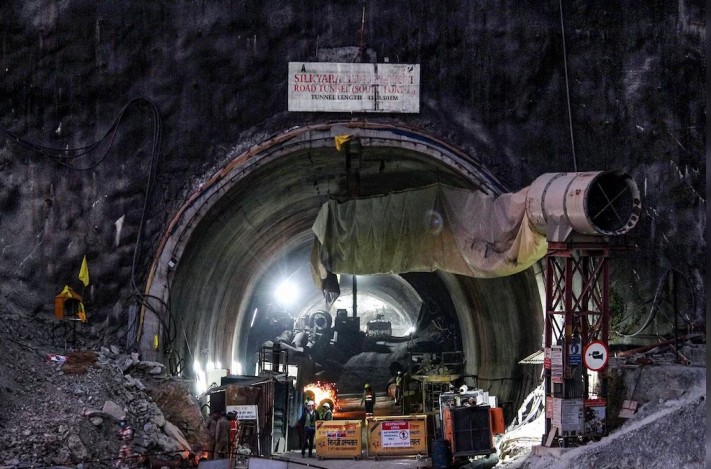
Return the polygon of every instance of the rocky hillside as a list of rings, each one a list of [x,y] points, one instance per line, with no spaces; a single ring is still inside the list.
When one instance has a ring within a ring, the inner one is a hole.
[[[159,363],[141,361],[136,354],[124,354],[117,346],[97,347],[95,351],[78,351],[71,347],[65,347],[64,340],[72,337],[53,338],[52,328],[57,324],[51,320],[8,317],[0,325],[0,422],[0,467],[16,467],[74,466],[83,462],[92,462],[92,467],[111,467],[118,454],[120,443],[116,435],[119,419],[125,416],[135,430],[134,451],[155,454],[188,456],[190,450],[200,448],[203,430],[198,404],[189,393],[190,382],[164,376],[164,367]]]
[[[649,469],[686,468],[704,468],[706,458],[706,350],[705,341],[696,334],[694,338],[680,343],[680,351],[690,365],[680,364],[670,346],[662,345],[646,352],[612,358],[609,365],[610,381],[607,424],[610,434],[597,442],[574,448],[530,448],[540,444],[544,431],[543,408],[538,409],[537,417],[524,425],[513,424],[499,442],[500,467],[511,469],[595,469],[640,468]],[[626,419],[618,417],[623,399],[637,402],[637,411]]]

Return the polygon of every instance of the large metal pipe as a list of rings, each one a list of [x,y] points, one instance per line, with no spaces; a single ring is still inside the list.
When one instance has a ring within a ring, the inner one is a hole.
[[[595,172],[561,173],[547,173],[537,178],[529,187],[526,200],[526,212],[534,228],[546,236],[549,241],[565,241],[572,232],[580,234],[598,236],[621,235],[633,228],[639,219],[641,211],[641,203],[639,191],[633,179],[626,174],[618,171],[600,171]]]
[[[319,310],[314,313],[310,318],[310,326],[315,328],[319,332],[329,328],[333,325],[333,320],[331,314],[326,311]]]

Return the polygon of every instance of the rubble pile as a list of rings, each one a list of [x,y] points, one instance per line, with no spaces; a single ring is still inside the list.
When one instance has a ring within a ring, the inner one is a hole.
[[[538,454],[531,450],[542,443],[545,413],[542,404],[542,389],[537,389],[523,405],[517,420],[497,442],[501,462],[498,466],[510,469],[627,468],[664,469],[672,467],[703,468],[706,457],[706,347],[704,334],[698,333],[661,341],[655,344],[616,353],[608,363],[609,384],[607,425],[609,433],[605,437],[574,448],[543,450]],[[633,404],[630,411],[625,413],[626,404]]]
[[[0,325],[0,469],[19,469],[63,466],[101,468],[115,467],[121,442],[117,439],[118,420],[125,417],[136,432],[132,446],[136,453],[171,457],[179,454],[184,458],[203,447],[205,435],[199,405],[190,394],[190,382],[167,376],[163,364],[141,360],[137,354],[124,351],[117,344],[85,343],[81,350],[52,343],[52,319],[3,316]],[[543,429],[542,389],[536,390],[524,404],[517,420],[497,442],[500,452],[500,467],[519,469],[644,467],[649,468],[685,467],[702,468],[705,458],[706,420],[706,353],[705,338],[701,335],[683,338],[670,348],[670,342],[618,354],[610,359],[609,434],[598,441],[564,451],[538,455],[530,451],[534,445],[540,445]],[[623,400],[636,403],[634,412],[622,420],[618,415],[618,406]]]
[[[618,428],[599,441],[561,451],[556,447],[546,455],[531,454],[500,465],[509,469],[608,469],[625,468],[666,469],[671,468],[702,469],[705,465],[706,454],[705,449],[706,433],[705,368],[699,368],[695,376],[695,384],[682,391],[677,389],[675,398],[650,400],[640,405],[639,410]],[[683,374],[680,369],[670,370],[674,365],[647,367],[647,373],[657,381],[656,389],[666,388],[664,378],[671,378],[676,373],[677,380]],[[541,423],[537,434],[542,436],[542,421]]]
[[[8,317],[0,323],[0,467],[10,468],[75,465],[92,462],[91,467],[113,467],[121,444],[116,434],[119,419],[125,418],[134,429],[133,450],[138,453],[188,456],[190,451],[200,449],[204,436],[198,403],[190,396],[188,385],[183,380],[167,376],[161,363],[141,361],[136,353],[124,353],[117,345],[85,347],[81,351],[51,344],[51,320]],[[154,400],[153,395],[160,396],[165,413]]]

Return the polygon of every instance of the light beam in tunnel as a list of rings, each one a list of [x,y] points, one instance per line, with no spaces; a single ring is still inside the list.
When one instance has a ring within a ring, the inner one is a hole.
[[[258,308],[255,308],[253,312],[252,318],[250,324],[250,328],[252,328],[254,324],[258,310]]]
[[[288,279],[286,279],[279,284],[275,292],[275,296],[277,300],[281,304],[286,307],[293,305],[299,297],[299,292],[295,284]]]

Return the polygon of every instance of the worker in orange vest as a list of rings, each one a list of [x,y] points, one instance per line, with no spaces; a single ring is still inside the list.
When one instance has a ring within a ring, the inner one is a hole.
[[[361,401],[361,405],[364,405],[366,416],[373,415],[373,413],[375,402],[375,393],[367,382],[364,386],[364,390],[363,395]]]
[[[235,412],[229,412],[227,415],[230,424],[229,441],[230,455],[231,457],[235,455],[237,446],[238,446],[237,437],[239,425]]]

